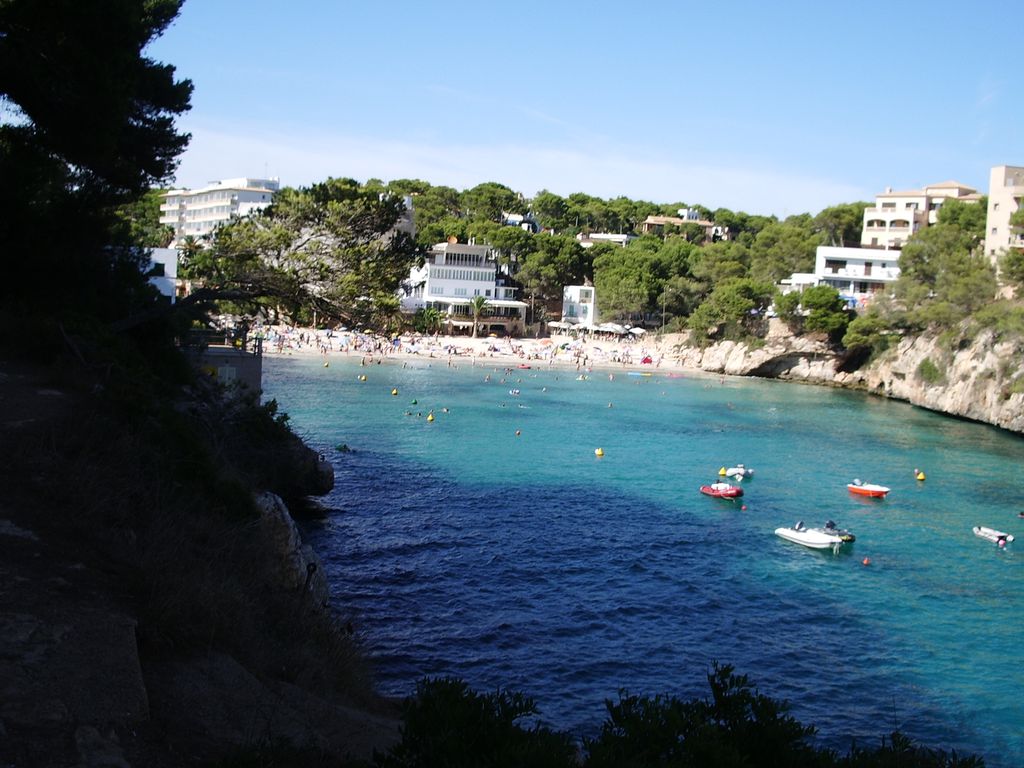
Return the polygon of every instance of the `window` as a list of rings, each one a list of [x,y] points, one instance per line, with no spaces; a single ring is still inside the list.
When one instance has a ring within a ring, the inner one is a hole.
[[[1000,206],[1001,205],[997,202],[994,202],[993,205],[993,211],[998,211]]]
[[[881,206],[882,210],[892,210],[896,208],[896,202],[883,202]]]
[[[991,230],[991,234],[996,236],[998,229],[997,227],[992,227]]]
[[[829,272],[836,273],[841,269],[845,269],[847,262],[844,260],[826,259],[825,264],[825,270]]]
[[[918,208],[918,203],[916,202],[909,202],[905,203],[905,209],[913,210],[917,210]]]

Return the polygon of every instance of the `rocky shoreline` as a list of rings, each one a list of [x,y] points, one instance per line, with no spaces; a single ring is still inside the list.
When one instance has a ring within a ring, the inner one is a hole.
[[[0,472],[5,493],[0,505],[0,764],[23,766],[170,766],[203,764],[285,743],[334,759],[369,759],[375,750],[386,750],[399,738],[397,706],[374,695],[356,658],[358,642],[328,608],[328,589],[316,555],[302,541],[286,502],[272,490],[245,491],[250,464],[262,469],[273,455],[278,474],[264,472],[282,494],[321,494],[334,485],[330,465],[297,438],[263,425],[253,429],[235,468],[205,484],[202,469],[187,468],[196,485],[175,480],[167,448],[137,443],[151,438],[77,388],[55,383],[51,371],[0,359],[0,447],[7,458]],[[243,424],[247,411],[216,408],[205,402],[200,424]],[[224,441],[222,430],[213,442],[225,454],[238,451]]]
[[[1024,432],[1024,381],[1020,369],[1021,343],[1000,340],[992,331],[982,332],[969,342],[962,342],[953,348],[940,335],[907,337],[863,367],[853,371],[841,371],[844,360],[822,338],[793,336],[781,321],[774,320],[763,345],[753,346],[740,342],[724,341],[703,349],[681,345],[677,347],[677,361],[685,368],[720,374],[770,378],[848,388],[903,401],[940,413],[992,425],[1017,433]]]

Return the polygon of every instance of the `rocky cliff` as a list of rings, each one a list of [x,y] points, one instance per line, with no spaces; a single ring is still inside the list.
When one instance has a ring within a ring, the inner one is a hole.
[[[840,357],[822,338],[793,336],[782,322],[774,320],[763,345],[725,341],[703,349],[683,345],[678,348],[679,361],[684,365],[709,372],[803,381],[864,390],[874,394],[903,400],[931,410],[990,424],[1015,432],[1024,432],[1024,375],[1021,370],[1022,346],[1021,342],[1000,340],[994,332],[985,331],[970,339],[952,343],[938,335],[905,338],[865,366],[850,372],[839,371]]]

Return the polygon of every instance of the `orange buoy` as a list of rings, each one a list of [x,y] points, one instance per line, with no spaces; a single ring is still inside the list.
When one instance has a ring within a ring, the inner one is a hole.
[[[871,562],[870,558],[866,557],[865,557],[862,562],[863,566],[868,566],[872,563]]]

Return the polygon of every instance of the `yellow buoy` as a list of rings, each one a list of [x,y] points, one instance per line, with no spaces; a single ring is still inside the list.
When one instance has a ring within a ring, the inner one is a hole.
[[[322,366],[326,368],[329,367],[329,362],[325,361]]]
[[[915,478],[919,481],[923,481],[927,478],[926,477],[924,472],[918,472]]]
[[[433,422],[434,420],[434,415],[431,413],[429,413],[426,420],[429,422]]]
[[[721,467],[718,473],[721,477],[726,475],[726,469],[723,465],[723,467]]]
[[[393,388],[395,389],[392,389],[391,393],[393,396],[397,396],[398,394],[398,392],[397,388]]]
[[[602,457],[604,456],[604,452],[602,448],[596,448],[594,452],[596,457]]]
[[[358,378],[359,381],[364,382],[368,379],[367,378],[366,375],[360,375]]]

